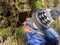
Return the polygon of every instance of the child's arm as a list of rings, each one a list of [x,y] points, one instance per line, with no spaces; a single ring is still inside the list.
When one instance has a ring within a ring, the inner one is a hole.
[[[26,37],[28,45],[45,45],[46,41],[45,42],[44,36],[40,35],[36,37],[38,38],[33,38],[33,35],[31,33],[27,32],[26,33]]]
[[[45,41],[46,42],[44,38],[45,37],[41,35],[37,36],[39,34],[36,35],[35,33],[35,36],[33,36],[33,35],[28,27],[26,25],[24,26],[25,28],[24,29],[26,33],[26,37],[28,45],[45,45]],[[28,23],[27,24],[28,26],[32,28],[33,28],[32,23],[33,22],[25,22],[24,24]],[[36,38],[34,38],[36,36],[38,37]]]

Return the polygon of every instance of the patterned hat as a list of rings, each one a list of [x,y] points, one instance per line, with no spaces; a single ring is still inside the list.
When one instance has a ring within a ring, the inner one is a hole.
[[[60,15],[60,9],[58,8],[53,8],[50,12],[53,19],[56,20]]]
[[[44,28],[48,28],[52,26],[51,25],[54,23],[55,19],[60,15],[56,12],[58,11],[59,12],[58,10],[54,9],[44,9],[40,10],[37,10],[37,11],[33,13],[32,17],[34,22],[35,22],[38,27],[39,29],[41,24]],[[56,18],[56,16],[57,16],[57,17]]]

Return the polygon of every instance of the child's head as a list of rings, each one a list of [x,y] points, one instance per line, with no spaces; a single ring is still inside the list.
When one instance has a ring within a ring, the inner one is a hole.
[[[37,10],[37,11],[33,13],[32,18],[33,18],[33,22],[35,22],[39,29],[41,26],[45,28],[50,28],[50,27],[60,15],[60,9],[56,8],[52,8],[54,9],[47,9]]]

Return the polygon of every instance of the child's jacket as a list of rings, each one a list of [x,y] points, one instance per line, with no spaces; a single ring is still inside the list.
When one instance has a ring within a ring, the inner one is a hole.
[[[47,29],[43,30],[40,30],[34,29],[33,25],[31,21],[29,21],[28,20],[27,25],[32,28],[32,33],[26,32],[26,37],[28,45],[58,45],[58,35],[56,31],[52,28]]]

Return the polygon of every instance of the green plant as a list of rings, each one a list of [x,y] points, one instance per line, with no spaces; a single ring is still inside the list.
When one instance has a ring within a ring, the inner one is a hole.
[[[20,27],[16,29],[17,36],[19,37],[23,37],[25,35],[24,30],[24,29],[21,25]]]
[[[17,40],[18,44],[19,45],[25,45],[26,43],[25,38],[25,34],[23,26],[18,27],[20,28],[16,28],[15,33],[15,39]]]
[[[44,8],[42,0],[35,0],[31,1],[29,0],[29,3],[33,11]]]

